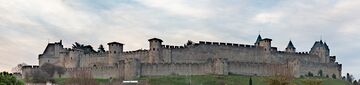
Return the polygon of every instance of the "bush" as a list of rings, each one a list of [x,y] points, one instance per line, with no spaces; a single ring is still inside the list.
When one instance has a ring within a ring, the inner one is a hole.
[[[1,72],[0,75],[0,85],[23,85],[25,84],[21,81],[17,80],[15,76],[13,76],[13,74],[6,72]]]
[[[321,85],[322,81],[318,79],[307,79],[300,81],[305,85]]]
[[[335,79],[336,79],[336,75],[334,74],[332,74],[332,78]]]
[[[294,79],[289,77],[283,76],[278,75],[278,76],[271,77],[268,79],[267,80],[268,85],[291,85],[291,81]]]
[[[323,77],[323,71],[321,70],[318,71],[318,76]]]
[[[309,72],[308,71],[307,77],[313,77],[314,76],[313,73]]]

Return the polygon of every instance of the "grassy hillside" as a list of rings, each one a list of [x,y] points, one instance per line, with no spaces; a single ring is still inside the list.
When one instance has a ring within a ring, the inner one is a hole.
[[[212,75],[200,75],[188,76],[171,75],[167,76],[158,76],[146,77],[142,77],[136,80],[145,81],[151,85],[190,85],[191,82],[191,85],[249,85],[249,82],[250,76],[230,75],[226,76]],[[303,83],[304,81],[313,80],[320,81],[322,85],[351,85],[345,81],[336,79],[326,78],[318,78],[315,77],[311,78],[297,78],[293,80],[292,80],[290,85],[307,85]],[[251,77],[252,79],[253,85],[268,85],[268,80],[269,82],[270,77]],[[95,79],[97,83],[104,84],[110,83],[110,79]],[[65,80],[66,79],[55,79],[58,84],[63,84]],[[122,81],[117,81],[120,82]]]
[[[200,76],[165,76],[147,77],[143,77],[139,79],[147,81],[152,85],[189,85],[190,82],[191,84],[192,85],[223,85],[221,84],[228,85],[249,85],[249,80],[250,76],[244,76],[232,75],[226,76],[208,75],[204,75]],[[291,80],[291,85],[306,85],[302,82],[304,81],[311,80],[317,80],[321,82],[321,85],[349,85],[346,81],[334,79],[326,78],[297,78],[292,81]],[[269,77],[252,77],[253,85],[267,85],[267,83],[269,79]]]

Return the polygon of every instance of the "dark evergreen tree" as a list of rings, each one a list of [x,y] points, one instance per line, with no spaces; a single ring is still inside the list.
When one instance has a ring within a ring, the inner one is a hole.
[[[309,72],[308,71],[307,77],[313,77],[314,76],[313,73]]]
[[[96,52],[91,45],[85,45],[75,42],[75,44],[73,44],[72,48],[75,49],[81,50],[84,51],[85,54],[94,53]]]
[[[353,85],[359,85],[356,79],[353,83]]]
[[[318,76],[323,77],[323,71],[321,70],[318,71]]]
[[[334,74],[332,74],[332,78],[335,79],[336,79],[336,75]]]
[[[354,79],[353,76],[348,73],[347,72],[346,79],[347,81],[351,83],[351,81],[352,83]]]
[[[100,52],[105,52],[105,50],[103,46],[104,45],[100,45],[98,49],[98,52],[102,53]]]
[[[249,85],[253,85],[252,82],[252,78],[250,77],[249,81]]]

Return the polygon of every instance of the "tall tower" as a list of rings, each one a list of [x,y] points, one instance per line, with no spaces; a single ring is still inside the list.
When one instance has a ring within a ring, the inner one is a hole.
[[[42,54],[39,54],[38,58],[39,60],[39,64],[40,66],[46,63],[48,63],[61,66],[63,65],[59,62],[64,56],[63,56],[60,54],[66,50],[64,49],[62,44],[62,40],[59,41],[61,42],[48,43],[48,46],[47,44],[46,48]]]
[[[108,42],[109,50],[108,63],[111,67],[112,66],[117,62],[119,58],[117,58],[121,56],[120,55],[123,51],[123,46],[124,44],[117,42],[110,42],[109,44]]]
[[[288,45],[285,50],[287,51],[285,52],[294,53],[296,52],[296,49],[293,44],[291,40],[290,40],[288,44]]]
[[[162,50],[161,46],[163,41],[160,39],[156,38],[153,38],[148,40],[149,42],[149,55],[148,62],[151,63],[157,63],[162,61],[161,54]]]
[[[262,39],[259,43],[259,46],[264,48],[266,52],[267,51],[271,51],[271,43],[272,39],[266,38]]]
[[[320,62],[323,63],[329,63],[330,59],[330,51],[327,44],[325,43],[321,40],[320,41],[316,41],[312,48],[311,47],[310,54],[316,55],[320,57]]]

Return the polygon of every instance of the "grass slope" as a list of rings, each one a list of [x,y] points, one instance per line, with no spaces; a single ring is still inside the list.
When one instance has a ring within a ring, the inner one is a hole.
[[[191,76],[177,75],[171,75],[167,76],[156,76],[146,77],[142,77],[136,80],[146,81],[151,85],[190,85],[191,82],[191,85],[249,85],[249,82],[250,76],[232,75],[223,76],[219,75],[195,75]],[[342,80],[337,79],[325,78],[320,78],[315,77],[311,78],[297,78],[292,81],[291,80],[292,85],[306,85],[302,83],[302,81],[307,80],[318,80],[322,81],[322,85],[351,85],[347,82]],[[267,81],[270,77],[264,77],[254,76],[256,77],[251,77],[252,79],[253,85],[267,85]],[[104,84],[108,83],[111,81],[108,79],[96,79],[95,78],[96,82]],[[64,83],[65,79],[63,78],[59,78],[54,80],[61,85]]]
[[[191,85],[223,85],[221,84],[228,85],[249,85],[249,80],[250,76],[242,76],[234,75],[224,76],[210,75],[206,75],[188,76],[176,76],[174,75],[170,76],[163,76],[147,77],[143,77],[138,80],[143,80],[147,81],[152,85],[189,85],[191,81]],[[322,85],[350,85],[345,81],[336,79],[324,78],[306,78],[309,79],[316,79],[322,81]],[[252,77],[253,85],[267,85],[267,81],[269,77]],[[304,78],[297,78],[292,81],[292,84],[297,85],[304,85],[302,82],[302,81],[307,79]]]

